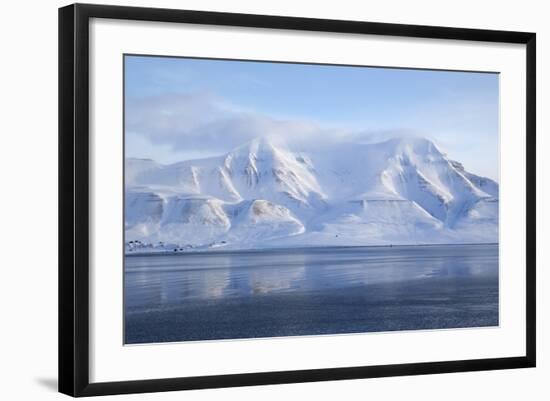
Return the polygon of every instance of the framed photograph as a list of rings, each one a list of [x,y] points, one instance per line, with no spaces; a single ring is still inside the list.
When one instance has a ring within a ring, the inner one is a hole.
[[[59,9],[59,391],[74,396],[82,396],[535,367],[535,33],[208,12],[77,4]]]

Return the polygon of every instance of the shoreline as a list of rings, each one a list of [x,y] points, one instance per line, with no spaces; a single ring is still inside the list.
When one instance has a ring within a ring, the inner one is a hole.
[[[171,256],[194,255],[217,254],[215,255],[230,254],[239,254],[248,253],[252,254],[264,252],[280,253],[281,252],[311,250],[335,249],[340,250],[368,248],[383,248],[426,247],[449,246],[474,246],[499,245],[499,242],[492,242],[488,243],[449,243],[427,244],[407,244],[385,245],[354,245],[344,246],[340,245],[332,246],[308,246],[286,247],[261,248],[235,249],[219,249],[188,251],[182,251],[174,252],[169,250],[154,252],[142,252],[124,253],[124,257],[153,256]]]

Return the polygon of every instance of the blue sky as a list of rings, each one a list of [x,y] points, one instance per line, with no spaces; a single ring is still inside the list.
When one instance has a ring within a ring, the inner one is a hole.
[[[499,129],[498,106],[499,86],[497,74],[361,67],[353,67],[156,57],[125,56],[126,156],[151,158],[166,163],[223,153],[256,136],[267,135],[289,142],[299,138],[302,144],[308,141],[363,140],[401,135],[425,136],[433,140],[453,158],[463,163],[469,171],[498,179],[498,135]]]

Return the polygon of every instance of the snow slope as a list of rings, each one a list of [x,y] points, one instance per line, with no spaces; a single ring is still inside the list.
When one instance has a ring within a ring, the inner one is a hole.
[[[449,159],[434,143],[424,138],[407,137],[371,144],[341,144],[330,148],[294,151],[275,145],[264,139],[257,139],[221,156],[164,165],[146,159],[127,159],[125,169],[126,200],[125,215],[127,249],[133,251],[141,249],[206,249],[222,246],[239,249],[277,246],[302,246],[498,242],[498,184],[492,180],[466,171],[460,163]]]

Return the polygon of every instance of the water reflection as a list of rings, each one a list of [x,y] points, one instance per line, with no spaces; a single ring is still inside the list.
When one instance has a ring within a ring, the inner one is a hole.
[[[435,281],[439,278],[498,276],[498,245],[455,246],[359,248],[337,248],[278,250],[256,252],[166,255],[162,256],[132,256],[126,258],[125,275],[125,299],[127,308],[151,311],[182,305],[195,299],[211,300],[253,297],[269,294],[307,293],[329,289],[339,289],[416,280]]]

